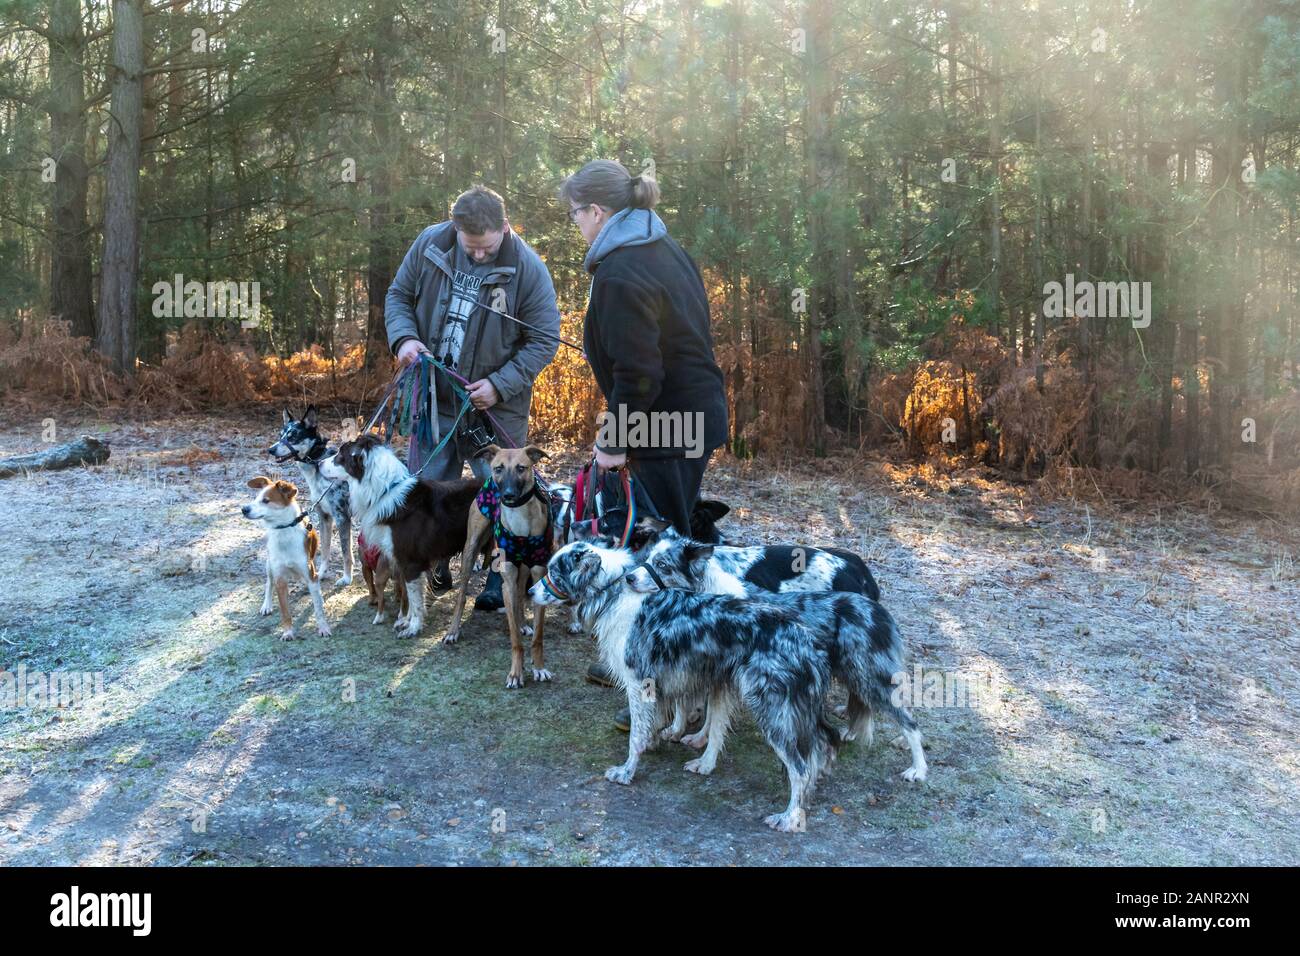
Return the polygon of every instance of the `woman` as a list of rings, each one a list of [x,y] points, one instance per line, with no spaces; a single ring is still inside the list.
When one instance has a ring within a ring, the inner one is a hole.
[[[697,265],[669,234],[654,209],[660,194],[654,179],[632,175],[617,161],[599,160],[589,163],[561,183],[560,196],[589,246],[584,265],[593,277],[584,328],[584,349],[606,402],[607,414],[594,448],[596,464],[604,469],[631,469],[638,508],[670,521],[681,534],[690,535],[691,515],[711,452],[726,441],[727,413],[723,375],[714,358],[707,294]],[[693,430],[679,429],[675,442],[621,446],[618,436],[635,436],[629,429],[640,414],[651,424],[643,434],[654,438],[672,434],[656,423],[655,413],[678,413],[679,421]],[[613,678],[599,662],[588,669],[589,680],[611,686]],[[625,708],[614,723],[627,732],[630,714]]]
[[[634,476],[638,507],[671,522],[681,534],[690,534],[690,517],[711,452],[727,440],[727,412],[723,375],[714,358],[707,296],[699,269],[669,233],[654,209],[660,194],[654,179],[631,175],[619,162],[598,159],[563,181],[559,193],[589,246],[584,265],[593,277],[584,330],[584,347],[594,375],[606,401],[607,417],[595,444],[595,463],[605,469],[629,468]],[[648,439],[629,447],[618,444],[619,436]],[[647,424],[642,432],[635,428],[638,419]],[[678,414],[671,420],[656,413]]]

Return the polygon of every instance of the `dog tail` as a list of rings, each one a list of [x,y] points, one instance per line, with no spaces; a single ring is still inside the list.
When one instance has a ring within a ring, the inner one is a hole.
[[[314,561],[319,545],[319,539],[317,531],[313,528],[307,532],[305,544],[307,555],[307,563],[310,580],[316,581],[318,576]]]
[[[893,675],[904,671],[904,646],[895,620],[883,606],[865,601],[861,596],[845,594],[837,603],[837,615],[840,619],[837,677],[862,701],[879,706],[887,704],[893,688]]]

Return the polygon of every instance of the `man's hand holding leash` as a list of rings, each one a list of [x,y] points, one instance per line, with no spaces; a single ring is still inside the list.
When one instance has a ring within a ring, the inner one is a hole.
[[[493,384],[487,379],[482,379],[468,385],[466,389],[472,405],[476,410],[484,411],[496,405],[500,400],[499,393]]]

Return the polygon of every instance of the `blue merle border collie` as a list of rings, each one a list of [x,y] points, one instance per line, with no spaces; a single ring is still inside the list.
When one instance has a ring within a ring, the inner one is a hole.
[[[564,546],[549,562],[546,576],[529,590],[531,598],[540,605],[575,603],[584,626],[595,633],[603,660],[627,694],[632,720],[627,761],[606,771],[605,778],[624,785],[632,782],[641,754],[651,746],[660,714],[657,704],[682,696],[708,695],[712,700],[734,695],[748,706],[759,728],[787,771],[790,795],[786,811],[765,818],[770,826],[789,833],[806,829],[806,802],[832,760],[839,736],[824,717],[824,703],[830,687],[830,661],[791,611],[770,604],[726,596],[669,591],[646,595],[627,587],[624,578],[636,566],[632,553],[578,542]]]
[[[638,554],[639,563],[625,576],[629,587],[644,594],[680,589],[695,593],[751,595],[756,599],[785,607],[808,624],[818,641],[825,641],[833,676],[848,689],[848,703],[844,712],[849,724],[840,734],[848,742],[861,736],[868,747],[874,739],[874,720],[876,712],[888,713],[903,729],[903,741],[912,751],[913,763],[901,776],[912,782],[924,781],[927,771],[921,736],[911,713],[893,702],[894,674],[905,673],[903,643],[895,621],[886,609],[867,594],[847,585],[861,578],[835,575],[820,588],[773,592],[754,588],[751,582],[737,575],[724,549],[674,536],[664,536]],[[682,742],[697,748],[708,741],[697,772],[711,772],[722,749],[735,700],[726,698],[710,701],[705,724],[697,734],[681,737]],[[684,705],[675,710],[673,729],[683,724]],[[812,584],[810,577],[786,579]],[[663,736],[674,739],[669,730]]]
[[[692,517],[692,537],[683,537],[667,522],[655,517],[643,517],[635,527],[631,547],[644,567],[638,571],[645,591],[645,580],[659,568],[675,582],[667,585],[694,591],[739,596],[778,593],[833,591],[860,594],[878,602],[880,589],[862,557],[845,550],[794,545],[733,546],[725,544],[709,522],[712,538],[704,538],[695,530],[699,505]],[[704,702],[680,700],[677,704],[671,725],[663,730],[662,737],[699,749],[708,741],[708,723],[695,733],[685,734],[690,715]],[[719,545],[704,552],[697,550],[706,543]],[[709,503],[722,507],[719,517],[730,509],[720,503]],[[695,562],[700,555],[705,556],[697,567]],[[613,543],[596,540],[597,545]]]
[[[348,586],[353,579],[352,520],[347,482],[338,481],[333,484],[320,471],[321,462],[336,454],[318,430],[318,417],[315,405],[310,405],[299,420],[286,409],[282,409],[283,427],[279,437],[266,451],[282,465],[292,461],[297,463],[307,483],[311,502],[315,502],[321,525],[321,545],[318,575],[323,579],[327,571],[333,533],[336,528],[342,557],[343,571],[336,581],[337,586]]]

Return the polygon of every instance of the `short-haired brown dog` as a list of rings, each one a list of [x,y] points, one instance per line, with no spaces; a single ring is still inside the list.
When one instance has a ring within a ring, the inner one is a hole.
[[[543,640],[544,608],[535,604],[531,629],[524,624],[524,601],[529,588],[545,574],[546,563],[553,548],[549,496],[536,485],[534,467],[547,454],[536,446],[512,449],[489,445],[478,454],[490,460],[491,476],[470,508],[465,548],[461,558],[459,587],[451,625],[443,643],[453,643],[458,639],[468,583],[478,553],[493,552],[492,568],[502,574],[502,594],[511,639],[512,659],[506,682],[507,689],[522,688],[524,679],[522,635],[530,634],[534,681],[551,681],[552,675],[544,666]]]
[[[331,632],[325,613],[315,560],[319,544],[318,535],[303,515],[297,500],[298,488],[290,482],[257,476],[247,482],[248,487],[258,492],[254,501],[242,507],[241,512],[246,518],[263,522],[267,535],[265,592],[261,615],[272,614],[272,592],[277,597],[281,614],[281,640],[292,640],[295,636],[288,600],[288,583],[294,577],[304,581],[310,594],[319,634],[329,636]]]

